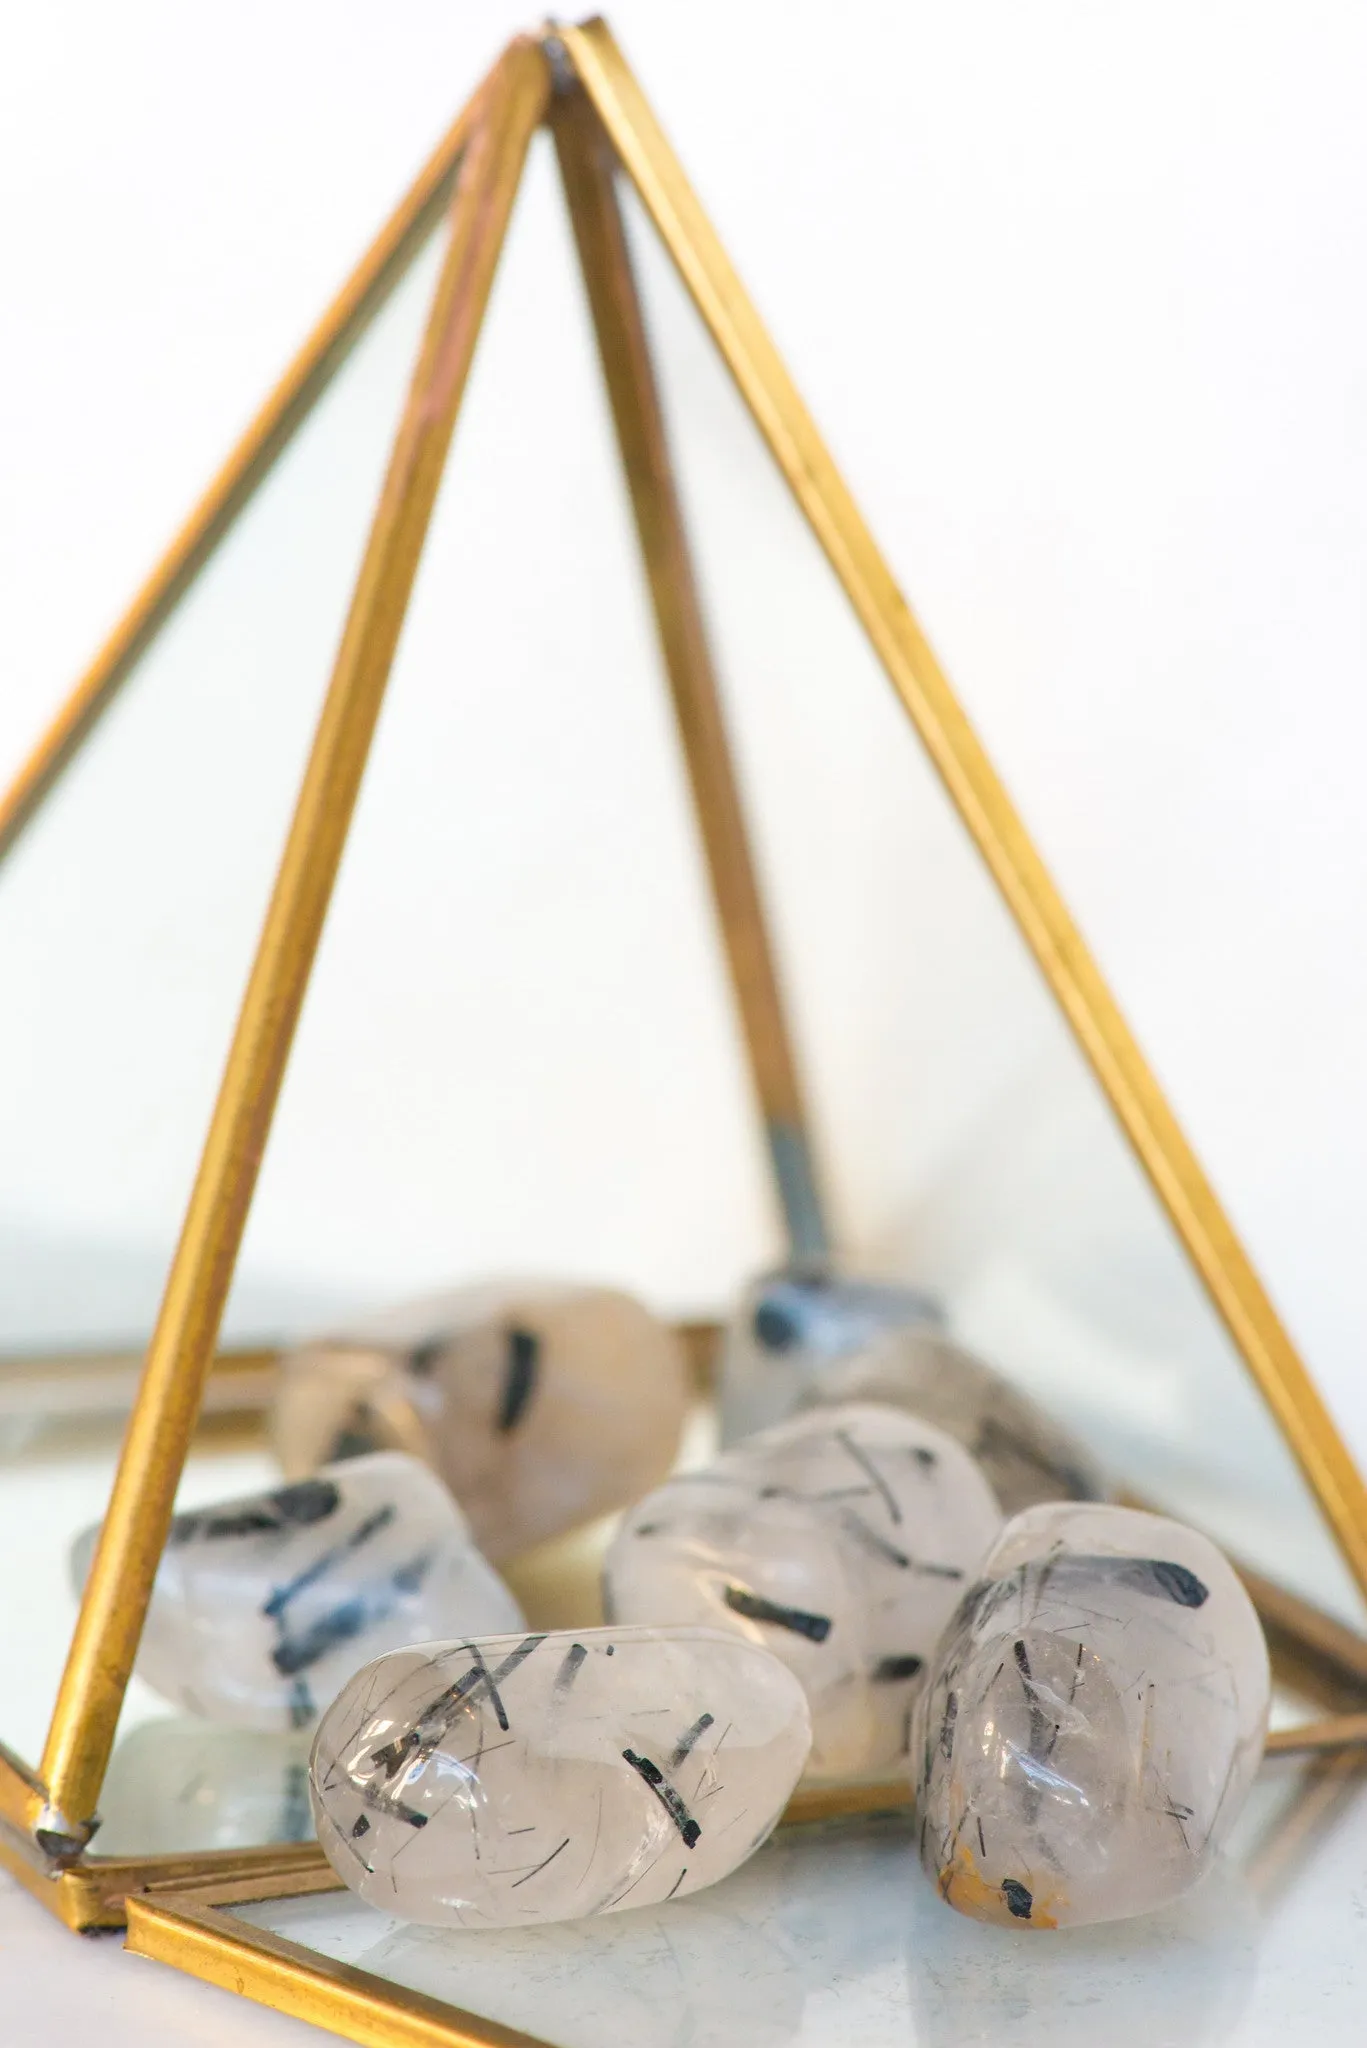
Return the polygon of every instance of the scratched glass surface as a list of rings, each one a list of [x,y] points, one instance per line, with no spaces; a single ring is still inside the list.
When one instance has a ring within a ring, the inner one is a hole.
[[[694,1898],[590,1922],[467,1933],[408,1927],[342,1893],[255,1903],[231,1909],[238,1920],[562,2048],[631,2042],[635,2048],[1062,2048],[1255,2048],[1298,2037],[1310,2012],[1323,2048],[1346,2048],[1360,2039],[1367,1970],[1360,1937],[1367,1788],[1342,1768],[1284,1763],[1265,1765],[1228,1850],[1194,1890],[1161,1912],[1124,1922],[1052,1933],[1028,1933],[970,1922],[944,1906],[917,1866],[911,1820],[898,1815],[783,1829],[742,1869]]]

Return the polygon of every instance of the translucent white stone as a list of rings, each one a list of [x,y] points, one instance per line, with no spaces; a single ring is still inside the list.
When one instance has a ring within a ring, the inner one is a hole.
[[[814,1726],[809,1775],[827,1779],[855,1777],[894,1768],[908,1754],[910,1706],[941,1630],[1002,1524],[992,1492],[964,1449],[946,1434],[904,1411],[852,1404],[799,1416],[726,1451],[708,1468],[672,1478],[630,1511],[604,1559],[604,1609],[613,1622],[696,1623],[731,1629],[774,1651],[803,1683]]]
[[[432,1645],[391,1653],[356,1675],[320,1723],[311,1761],[311,1787],[319,1840],[340,1877],[366,1901],[412,1921],[441,1926],[494,1927],[585,1917],[660,1902],[699,1890],[736,1869],[771,1833],[800,1775],[811,1736],[802,1688],[775,1658],[734,1636],[706,1630],[595,1629]]]
[[[945,1333],[934,1300],[914,1289],[839,1277],[824,1269],[798,1269],[765,1276],[751,1286],[727,1330],[721,1373],[722,1441],[729,1446],[754,1431],[814,1406],[861,1401],[901,1406],[942,1428],[969,1450],[985,1473],[1006,1516],[1043,1501],[1104,1498],[1108,1487],[1090,1452],[1004,1377]]]
[[[820,1398],[823,1381],[838,1362],[857,1354],[889,1330],[937,1328],[943,1321],[941,1306],[929,1293],[901,1284],[840,1275],[825,1264],[807,1262],[760,1274],[746,1289],[725,1330],[719,1373],[719,1403],[724,1447],[782,1421]]]
[[[165,1719],[145,1722],[118,1741],[101,1789],[97,1854],[134,1855],[175,1854],[313,1840],[314,1830],[308,1790],[308,1760],[312,1731],[270,1731],[235,1728],[198,1719]]]
[[[661,1478],[674,1463],[690,1396],[686,1362],[678,1337],[630,1296],[604,1289],[535,1282],[469,1288],[401,1307],[302,1348],[285,1362],[272,1430],[284,1471],[298,1477],[355,1451],[394,1445],[426,1459],[454,1491],[486,1556],[502,1559],[627,1503]]]
[[[348,1460],[270,1493],[225,1502],[177,1515],[159,1567],[135,1669],[158,1692],[191,1714],[248,1728],[272,1729],[307,1726],[357,1667],[388,1647],[468,1631],[520,1628],[524,1621],[513,1595],[473,1544],[461,1513],[440,1480],[423,1463],[402,1453],[386,1452]],[[73,1546],[72,1569],[78,1588],[83,1584],[99,1529],[93,1527]]]
[[[1203,1874],[1238,1813],[1260,1762],[1269,1705],[1268,1657],[1257,1614],[1229,1564],[1206,1538],[1163,1517],[1101,1505],[1035,1507],[1008,1524],[942,1638],[914,1723],[921,1861],[949,1903],[972,1917],[1031,1928],[1068,1926],[1146,1912],[1175,1898]]]

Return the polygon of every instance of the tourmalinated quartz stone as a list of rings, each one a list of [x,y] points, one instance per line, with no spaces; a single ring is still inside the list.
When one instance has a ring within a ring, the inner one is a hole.
[[[1140,1914],[1172,1900],[1202,1875],[1238,1813],[1260,1761],[1270,1698],[1266,1645],[1252,1604],[1228,1563],[1207,1539],[1165,1518],[1113,1507],[1061,1505],[1031,1509],[1007,1525],[945,1633],[915,1717],[913,1769],[918,1791],[921,1858],[947,1902],[970,1916],[1023,1927],[1052,1928]]]
[[[165,1718],[143,1723],[119,1741],[100,1791],[99,1854],[172,1854],[311,1841],[314,1831],[308,1792],[308,1758],[312,1731],[269,1731],[235,1728],[202,1720]]]
[[[394,1445],[426,1459],[453,1489],[485,1554],[500,1560],[629,1502],[659,1480],[674,1463],[689,1397],[686,1362],[677,1336],[630,1296],[604,1289],[529,1283],[473,1288],[403,1307],[299,1350],[286,1362],[273,1420],[276,1448],[287,1475],[299,1476],[358,1451]]]
[[[499,1630],[524,1626],[513,1595],[472,1543],[464,1518],[444,1486],[419,1460],[387,1451],[346,1461],[275,1491],[176,1515],[159,1568],[135,1669],[158,1692],[192,1714],[246,1728],[273,1729],[307,1726],[361,1663],[389,1647],[450,1635],[454,1629]],[[73,1547],[72,1570],[78,1588],[83,1586],[99,1529],[92,1527]]]
[[[487,1928],[585,1917],[681,1897],[728,1875],[768,1838],[800,1774],[811,1737],[803,1690],[775,1657],[731,1635],[697,1629],[593,1629],[435,1644],[390,1653],[355,1676],[321,1721],[309,1769],[318,1838],[335,1870],[363,1899],[407,1919],[433,1925]]]
[[[772,1650],[801,1681],[814,1725],[809,1775],[829,1779],[855,1777],[894,1767],[908,1754],[911,1703],[942,1628],[1002,1524],[991,1490],[960,1444],[905,1411],[853,1405],[801,1415],[722,1454],[710,1468],[675,1476],[629,1512],[604,1561],[604,1609],[614,1622],[702,1623],[729,1628]]]
[[[945,1333],[934,1301],[911,1289],[835,1277],[822,1269],[796,1269],[764,1278],[750,1289],[728,1331],[722,1365],[722,1438],[725,1445],[808,1407],[852,1401],[878,1402],[908,1409],[946,1431],[973,1453],[1008,1516],[1043,1501],[1104,1498],[1107,1486],[1092,1456],[1025,1394]]]
[[[903,1285],[838,1275],[824,1263],[805,1262],[765,1273],[747,1287],[726,1331],[721,1359],[719,1395],[722,1443],[727,1446],[782,1421],[820,1398],[823,1381],[837,1363],[859,1353],[890,1329],[934,1329],[944,1321],[939,1303],[929,1293]]]

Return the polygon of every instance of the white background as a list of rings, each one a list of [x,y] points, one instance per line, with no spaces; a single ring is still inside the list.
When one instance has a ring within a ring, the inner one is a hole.
[[[1367,133],[1359,116],[1367,22],[1349,7],[623,5],[613,16],[624,46],[1277,1299],[1359,1448],[1367,1451],[1367,1394],[1361,1386],[1364,1090],[1363,541],[1367,534]],[[710,1303],[774,1246],[774,1225],[658,689],[551,178],[541,165],[520,211],[283,1112],[245,1262],[262,1315],[519,1264],[621,1276],[673,1307]],[[4,69],[0,552],[5,630],[0,769],[16,762],[518,15],[511,5],[276,1],[212,13],[133,0],[115,10],[58,2],[12,22]],[[206,1113],[256,897],[233,889],[231,820],[250,811],[261,887],[297,764],[309,694],[276,686],[292,566],[280,536],[266,550],[284,584],[222,661],[251,712],[195,759],[192,711],[125,739],[144,779],[113,834],[110,790],[66,814],[65,893],[20,907],[2,1043],[12,1093],[0,1193],[17,1327],[53,1337],[101,1323],[100,1260],[137,1268],[137,1314],[150,1305]],[[1017,969],[980,964],[1005,939],[966,864],[914,869],[925,778],[908,782],[896,718],[822,604],[795,528],[755,475],[729,496],[704,450],[698,476],[728,679],[843,1239],[865,1258],[905,1253],[918,1206],[992,1099],[1019,1027],[997,999]],[[684,341],[677,346],[703,444],[733,430]],[[164,883],[170,908],[123,934],[127,878]],[[306,680],[321,681],[336,611],[324,620]]]

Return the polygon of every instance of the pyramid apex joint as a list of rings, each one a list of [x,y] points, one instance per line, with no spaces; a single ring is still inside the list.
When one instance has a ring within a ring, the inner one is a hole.
[[[546,59],[554,92],[562,96],[576,89],[578,80],[561,32],[565,24],[557,17],[547,17],[542,26],[540,38],[542,51]]]

